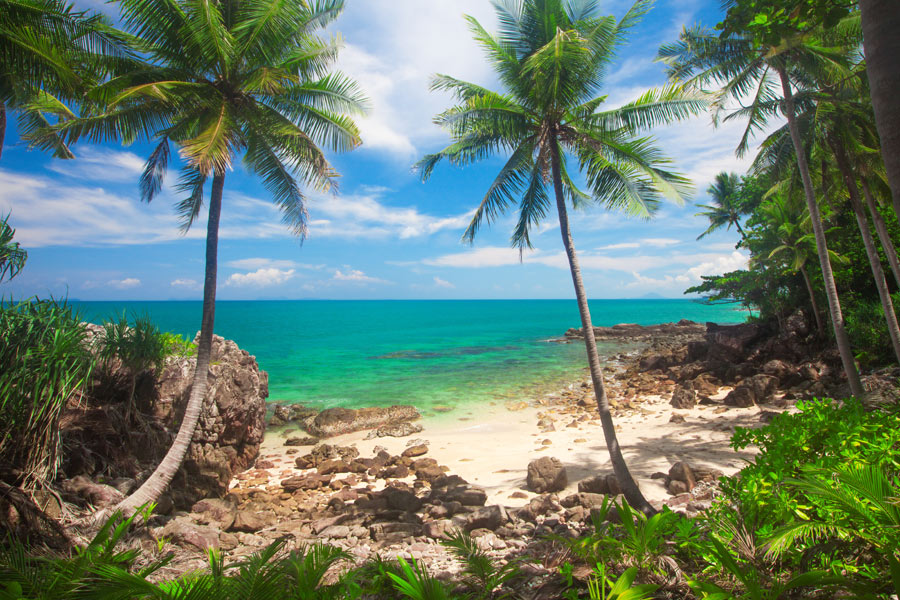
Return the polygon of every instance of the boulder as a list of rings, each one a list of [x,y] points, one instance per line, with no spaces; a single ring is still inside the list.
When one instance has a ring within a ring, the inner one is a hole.
[[[764,332],[762,327],[755,323],[745,323],[734,325],[721,325],[714,323],[706,323],[706,340],[708,344],[708,356],[713,359],[736,363],[741,361],[745,358],[754,342],[761,337]]]
[[[218,547],[219,541],[219,532],[214,528],[207,526],[195,524],[186,517],[178,517],[168,522],[163,529],[163,536],[167,538],[176,544],[192,546],[198,550],[205,551],[209,549]]]
[[[255,511],[245,510],[241,510],[236,513],[233,524],[231,528],[234,531],[249,533],[255,533],[270,525],[274,519],[271,513],[260,513]]]
[[[72,500],[89,503],[96,509],[106,508],[116,505],[124,499],[125,495],[117,489],[111,486],[94,482],[87,477],[79,475],[71,479],[65,480],[59,485],[64,495]]]
[[[609,489],[606,475],[598,475],[582,480],[578,484],[578,493],[588,493],[605,495],[609,493]]]
[[[690,409],[694,407],[696,403],[696,394],[692,385],[689,383],[676,386],[673,391],[670,403],[671,406],[677,409]]]
[[[770,402],[774,397],[774,393],[777,387],[778,379],[771,375],[761,374],[757,374],[750,377],[743,379],[726,397],[724,401],[726,405],[742,407],[748,407],[757,404],[762,404]]]
[[[406,437],[423,431],[423,426],[416,423],[405,422],[401,423],[384,425],[370,432],[365,439],[372,439],[380,437]]]
[[[529,463],[527,470],[526,484],[529,490],[538,493],[554,492],[563,490],[568,484],[567,472],[561,461],[557,458],[553,457],[542,457]]]
[[[428,446],[425,444],[417,444],[406,449],[402,452],[402,456],[407,457],[418,457],[423,455],[428,452]]]
[[[307,430],[313,435],[324,438],[369,429],[373,429],[386,425],[393,425],[418,419],[421,415],[413,406],[403,405],[396,405],[389,407],[370,407],[358,409],[350,409],[338,407],[326,409],[305,422]]]
[[[421,499],[416,496],[413,492],[406,490],[397,488],[387,487],[381,494],[386,498],[388,508],[395,510],[400,510],[406,512],[415,512],[421,509],[423,503]]]
[[[213,335],[207,389],[198,423],[182,466],[169,487],[176,506],[189,507],[200,499],[208,497],[224,497],[234,475],[250,467],[256,460],[265,430],[266,400],[268,396],[268,374],[260,369],[254,356],[239,348],[235,342]],[[153,414],[174,434],[181,422],[188,399],[196,361],[196,357],[182,357],[169,360],[159,376],[152,408]],[[157,464],[169,447],[158,448]]]
[[[468,532],[478,529],[487,529],[494,531],[506,522],[507,516],[504,509],[496,505],[482,507],[467,515],[464,528]]]
[[[193,505],[191,509],[194,519],[202,524],[207,524],[223,532],[228,530],[234,522],[237,511],[235,504],[230,499],[208,498],[199,501]]]

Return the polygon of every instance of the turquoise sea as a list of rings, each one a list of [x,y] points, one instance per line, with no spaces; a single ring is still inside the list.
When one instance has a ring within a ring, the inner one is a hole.
[[[270,402],[300,402],[314,407],[386,405],[409,402],[427,411],[430,406],[505,400],[512,397],[531,397],[554,390],[581,374],[586,364],[584,347],[581,343],[557,344],[546,340],[561,337],[567,328],[581,326],[575,300],[398,301],[220,301],[217,305],[215,331],[250,352],[270,375]],[[594,300],[590,304],[595,326],[627,322],[645,325],[689,319],[697,321],[740,322],[747,316],[732,305],[705,305],[688,300]],[[201,302],[72,302],[85,319],[97,323],[118,313],[148,314],[161,329],[193,337],[200,326]],[[617,348],[607,345],[600,352],[615,353]]]

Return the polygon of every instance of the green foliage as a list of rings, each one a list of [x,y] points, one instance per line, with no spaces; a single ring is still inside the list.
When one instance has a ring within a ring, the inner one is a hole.
[[[649,584],[633,585],[638,575],[638,569],[633,567],[625,570],[616,581],[612,581],[608,575],[607,569],[603,563],[597,563],[593,569],[592,574],[587,583],[587,587],[590,600],[644,600],[651,597],[654,591],[658,589],[659,585]],[[564,597],[568,600],[577,600],[578,594],[572,575],[572,567],[570,563],[566,563],[560,568],[560,572],[566,581],[568,589]]]
[[[0,220],[0,283],[5,279],[9,280],[16,276],[24,266],[27,259],[27,252],[21,247],[19,243],[13,241],[15,230],[9,224],[9,215],[8,214]]]
[[[859,298],[854,302],[848,303],[844,315],[848,334],[855,351],[855,355],[861,366],[872,367],[890,363],[894,357],[891,347],[891,340],[885,325],[885,314],[879,300]],[[895,293],[891,296],[894,307],[900,306],[900,293]]]
[[[117,361],[134,375],[148,369],[160,370],[174,346],[181,341],[181,337],[173,334],[163,334],[148,315],[133,316],[130,323],[124,312],[119,318],[104,323],[99,352],[100,358],[108,364]]]
[[[172,356],[182,358],[188,358],[196,355],[197,351],[197,345],[193,342],[182,335],[169,332],[162,332],[161,335],[166,356]]]
[[[68,401],[77,401],[77,395],[89,381],[94,364],[93,357],[87,348],[85,327],[69,305],[53,300],[35,300],[0,304],[0,462],[18,471],[21,482],[27,487],[51,480],[55,474],[60,459],[59,418]]]
[[[775,46],[793,36],[808,32],[818,27],[831,28],[850,13],[856,3],[843,0],[795,0],[787,2],[778,2],[771,0],[727,0],[728,11],[726,17],[717,27],[723,32],[723,36],[748,32],[760,46]]]
[[[722,488],[726,502],[735,506],[751,526],[756,528],[787,523],[797,519],[806,519],[827,509],[798,491],[796,487],[780,485],[785,479],[801,476],[803,466],[834,470],[840,465],[855,466],[868,465],[893,471],[900,469],[900,412],[868,411],[860,402],[852,399],[842,403],[830,400],[815,400],[797,403],[798,414],[782,413],[761,429],[737,429],[731,444],[737,450],[753,445],[760,450],[753,462],[742,470],[739,478],[725,479]]]
[[[494,597],[494,591],[508,583],[519,575],[519,567],[514,561],[498,567],[489,555],[478,547],[476,541],[463,531],[455,531],[441,544],[450,549],[453,553],[463,564],[463,583],[469,590],[471,599],[486,600]],[[509,594],[502,594],[496,598],[506,598]]]

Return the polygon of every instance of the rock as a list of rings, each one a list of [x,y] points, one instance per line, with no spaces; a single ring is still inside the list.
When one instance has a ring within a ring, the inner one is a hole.
[[[671,479],[686,482],[691,489],[696,485],[696,481],[693,469],[687,462],[679,461],[672,465],[667,476]]]
[[[395,424],[416,420],[421,416],[413,406],[403,405],[396,405],[389,407],[370,407],[358,409],[350,409],[337,407],[326,409],[306,422],[306,428],[311,434],[320,437],[330,437],[367,429],[374,429],[384,425]]]
[[[595,507],[601,506],[607,497],[603,494],[580,492],[579,493],[568,496],[560,501],[561,507],[570,508],[580,506],[588,510]]]
[[[423,431],[423,426],[415,423],[405,422],[404,423],[384,425],[370,432],[365,439],[373,439],[379,437],[403,437],[413,435]]]
[[[678,480],[670,480],[666,485],[667,490],[673,495],[676,496],[687,493],[689,489],[686,483],[682,481]]]
[[[673,413],[670,417],[669,422],[672,423],[678,424],[683,423],[685,423],[686,420],[684,415],[677,413]]]
[[[267,519],[263,514],[248,510],[241,510],[236,513],[233,524],[231,528],[234,531],[249,533],[254,533],[270,525],[271,519]]]
[[[778,380],[776,377],[764,374],[757,374],[742,380],[724,399],[725,404],[730,406],[747,407],[767,403],[773,400]]]
[[[749,351],[753,342],[760,338],[764,331],[760,325],[755,323],[744,323],[736,325],[721,325],[714,323],[706,323],[706,339],[709,345],[709,357],[733,363],[739,363],[745,358]]]
[[[207,524],[221,531],[226,531],[231,527],[234,522],[237,511],[235,504],[231,500],[214,498],[210,498],[201,500],[194,504],[191,510],[195,519],[202,524]]]
[[[178,507],[187,507],[205,497],[224,497],[234,475],[249,468],[256,460],[265,430],[266,400],[268,396],[268,374],[260,369],[255,358],[232,341],[213,335],[207,390],[196,429],[181,468],[168,489]],[[174,434],[180,424],[190,392],[196,357],[177,357],[169,360],[158,378],[153,414]],[[153,462],[157,464],[168,449],[167,445],[155,450],[158,455]]]
[[[674,408],[683,410],[693,408],[696,403],[696,394],[691,384],[682,384],[675,387],[671,397],[670,404]]]
[[[302,469],[316,468],[325,462],[331,460],[342,460],[348,463],[359,456],[359,452],[357,448],[353,446],[336,446],[324,443],[315,446],[311,452],[296,459],[296,467]]]
[[[351,530],[349,526],[343,525],[332,525],[319,532],[318,537],[323,538],[343,539],[350,536]]]
[[[81,475],[65,480],[59,485],[64,495],[73,500],[79,500],[90,504],[97,509],[105,508],[113,506],[124,500],[125,495],[117,489],[109,485],[96,483],[87,477]]]
[[[597,475],[583,480],[578,483],[578,493],[607,494],[611,493],[607,482],[607,475]]]
[[[423,501],[410,491],[396,488],[387,487],[381,494],[387,499],[387,504],[390,509],[399,510],[406,512],[415,512],[421,509]]]
[[[507,518],[506,514],[502,507],[495,505],[482,507],[478,509],[466,516],[465,529],[468,532],[478,529],[488,529],[492,531],[496,529],[506,522]]]
[[[408,457],[418,457],[423,455],[428,452],[428,446],[424,444],[420,444],[409,447],[402,452],[401,456]]]
[[[183,545],[190,545],[202,551],[218,547],[219,541],[219,532],[210,527],[193,523],[185,517],[178,517],[168,522],[163,529],[163,536],[167,538],[176,544]]]
[[[385,523],[375,523],[368,528],[373,541],[385,543],[391,543],[403,541],[411,537],[422,535],[423,531],[423,525],[416,523],[394,522],[389,522]]]
[[[317,438],[309,436],[302,436],[300,437],[292,437],[287,439],[284,444],[287,446],[315,446],[319,441]]]
[[[317,468],[317,473],[320,475],[327,475],[339,473],[346,473],[351,471],[350,465],[342,459],[330,459],[321,463]]]
[[[439,519],[426,523],[424,526],[424,533],[427,537],[435,539],[442,539],[446,538],[448,533],[454,529],[454,526],[451,520],[447,519]]]
[[[281,485],[285,492],[292,493],[301,490],[314,490],[330,483],[332,476],[322,476],[315,474],[301,476],[295,476],[281,481]]]
[[[568,482],[566,469],[558,458],[552,457],[542,457],[528,463],[526,482],[528,489],[537,493],[553,492],[562,490],[567,486]]]

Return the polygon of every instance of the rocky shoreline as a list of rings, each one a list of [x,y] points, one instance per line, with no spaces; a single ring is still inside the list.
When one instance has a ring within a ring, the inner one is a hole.
[[[421,423],[414,407],[312,411],[299,407],[275,407],[272,422],[254,465],[233,475],[226,493],[194,502],[189,509],[154,516],[138,541],[152,557],[158,540],[166,538],[176,557],[159,576],[203,567],[205,550],[216,546],[234,556],[245,556],[284,536],[296,545],[323,541],[348,550],[360,563],[376,555],[422,558],[432,572],[449,576],[456,571],[456,561],[438,542],[454,529],[469,532],[481,547],[503,562],[547,544],[545,535],[577,536],[591,529],[591,515],[620,489],[606,462],[589,378],[549,396],[496,407],[475,418],[450,416],[444,431],[432,422]],[[707,507],[716,494],[718,478],[737,471],[745,458],[727,446],[735,426],[757,426],[791,405],[793,399],[842,394],[844,384],[834,354],[816,347],[803,314],[792,316],[785,331],[771,332],[755,324],[728,326],[682,322],[649,327],[632,325],[598,328],[596,335],[632,344],[630,350],[609,358],[605,372],[611,408],[620,429],[620,440],[642,488],[654,504],[693,514]],[[517,443],[522,447],[510,449],[520,464],[511,465],[505,456],[490,463],[491,443],[498,449]],[[569,329],[565,339],[578,340],[581,332]],[[302,425],[308,435],[296,435],[296,425]]]

